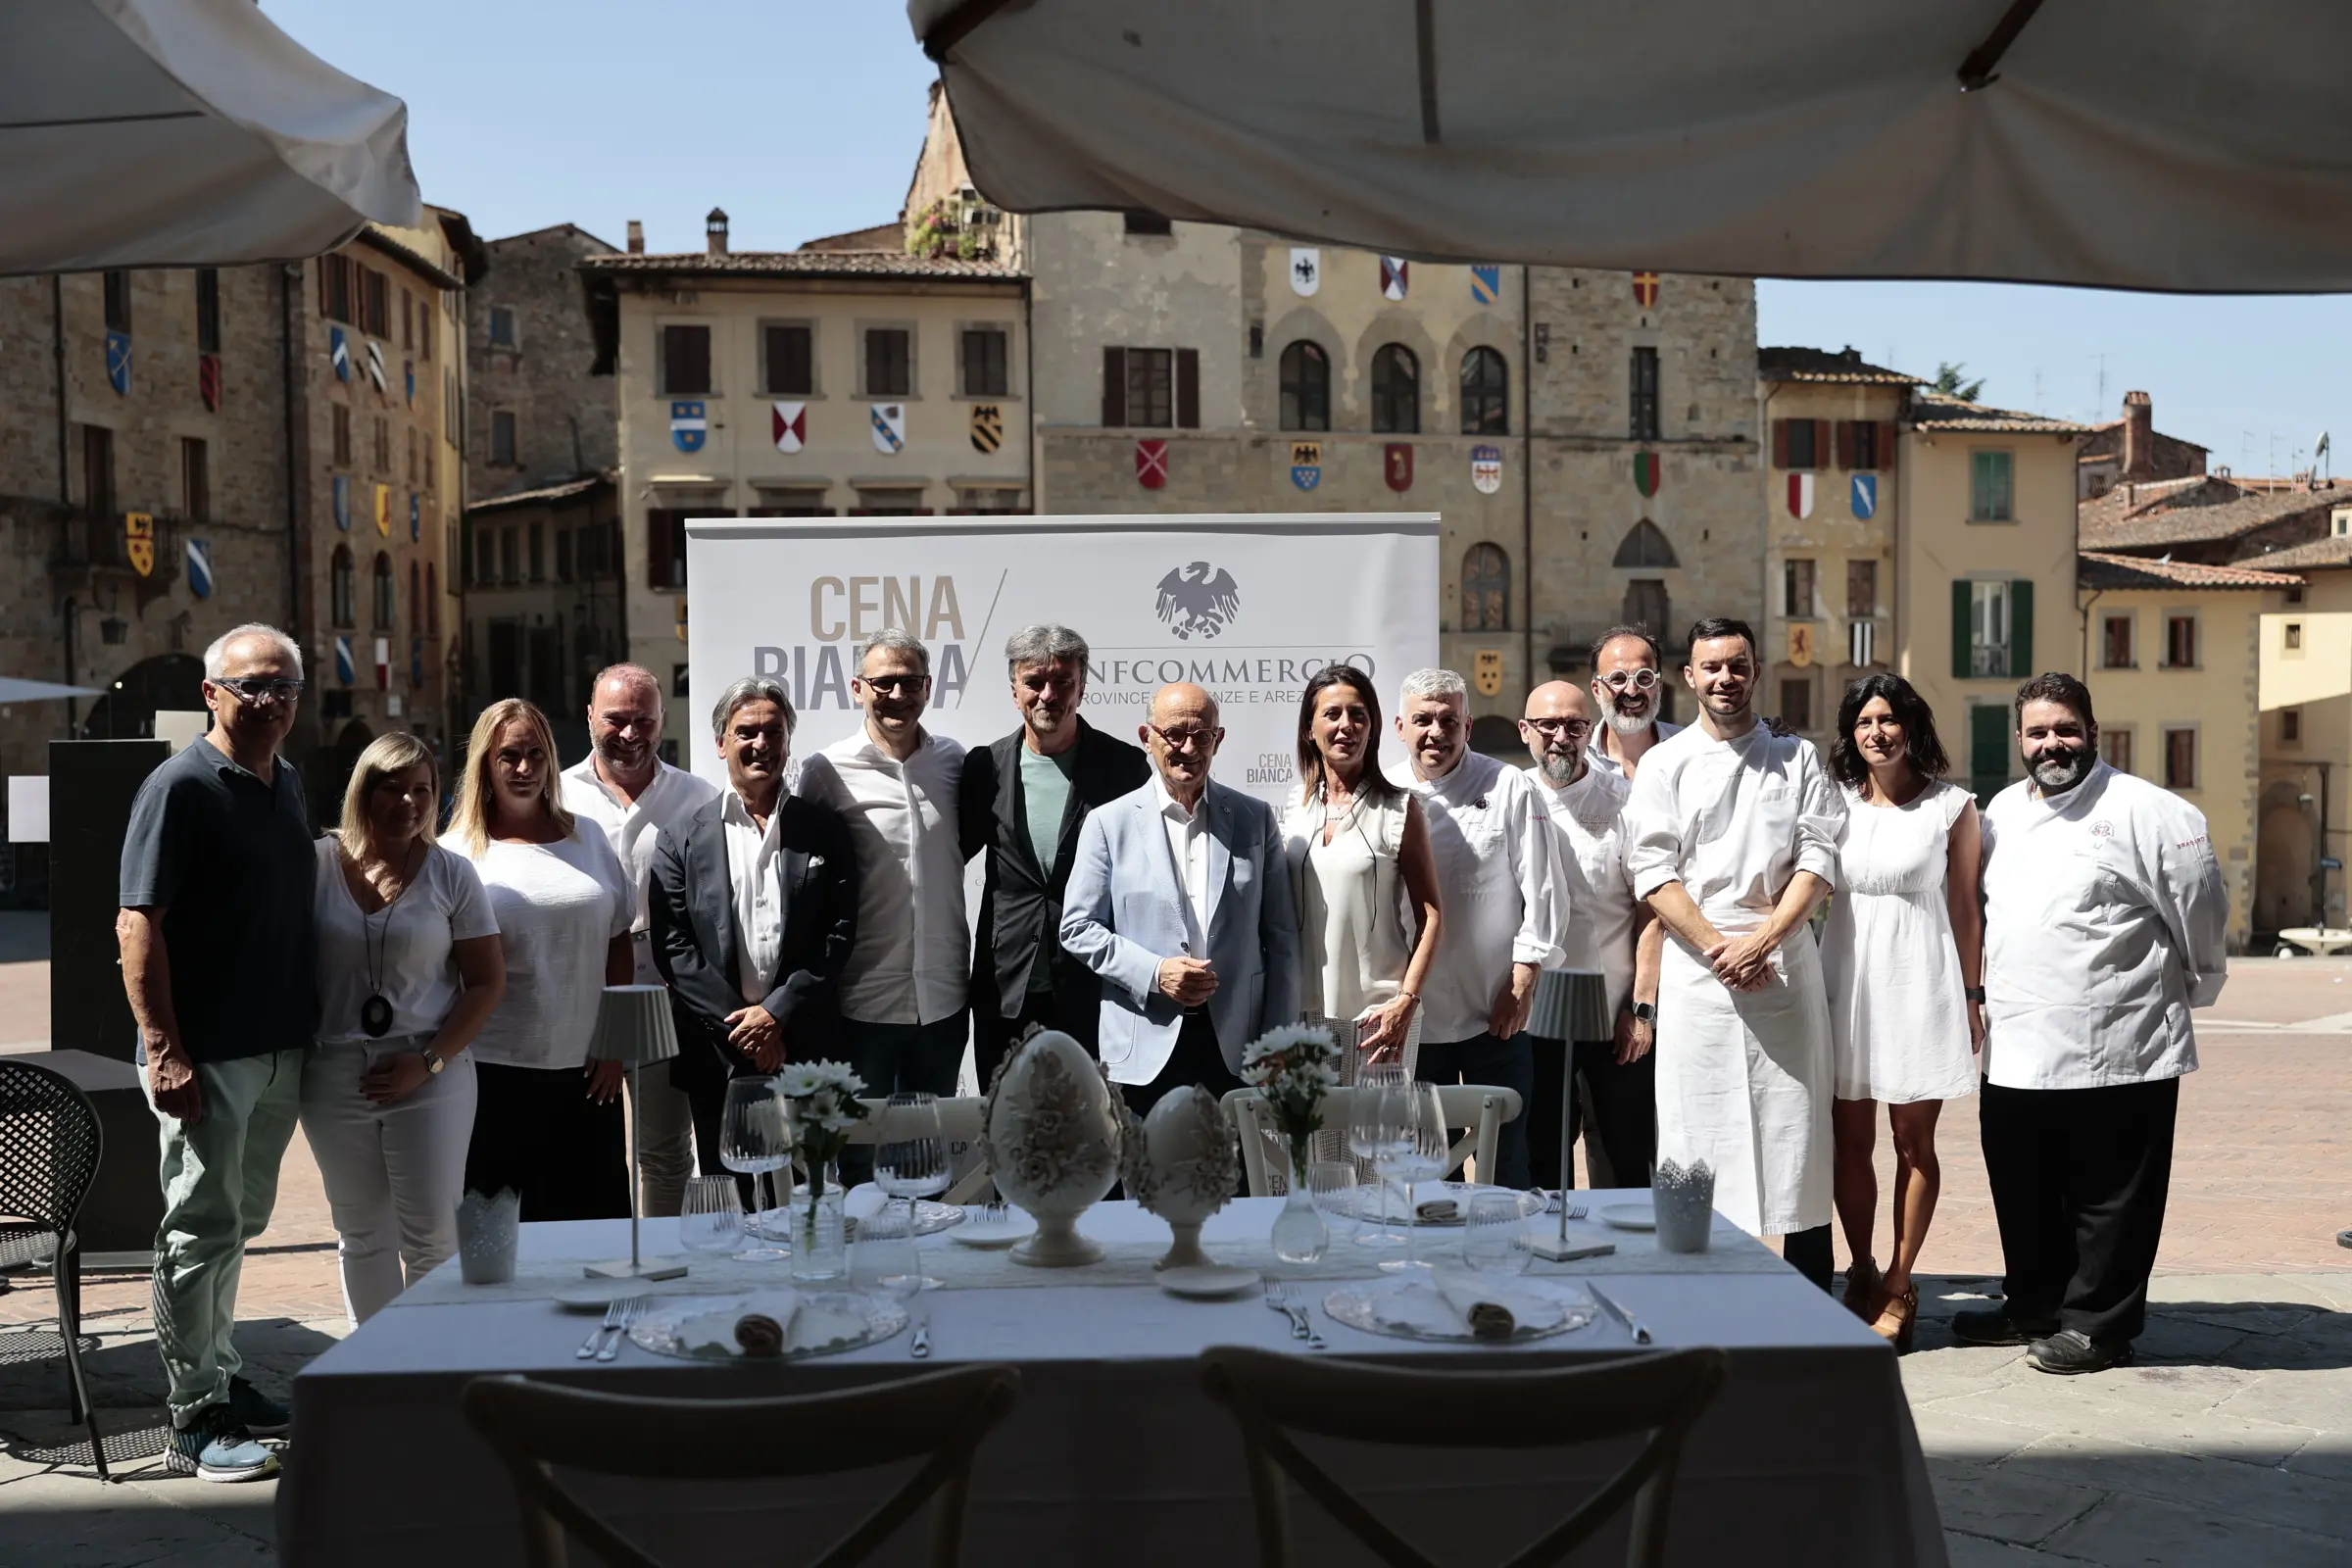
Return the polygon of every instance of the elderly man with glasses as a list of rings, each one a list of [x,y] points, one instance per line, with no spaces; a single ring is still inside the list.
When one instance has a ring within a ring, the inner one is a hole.
[[[208,732],[162,764],[143,783],[133,803],[121,860],[118,938],[145,1085],[160,1125],[164,1211],[154,1250],[154,1315],[172,1429],[166,1469],[219,1483],[262,1479],[278,1470],[275,1454],[254,1440],[287,1432],[289,1414],[246,1381],[232,1336],[244,1248],[270,1220],[282,1159],[298,1121],[304,1057],[318,1025],[313,898],[318,861],[299,771],[277,756],[304,689],[302,654],[290,637],[268,625],[243,624],[206,649],[203,697],[214,717]]]
[[[1178,1088],[1199,1084],[1221,1096],[1238,1087],[1243,1049],[1268,1028],[1298,1019],[1298,935],[1283,836],[1269,806],[1210,779],[1212,760],[1224,736],[1213,697],[1198,685],[1176,684],[1160,689],[1139,733],[1155,770],[1151,782],[1093,810],[1081,827],[1064,896],[1059,936],[1063,948],[1102,980],[1099,1054],[1137,1116]]]
[[[1605,630],[1591,648],[1594,675],[1590,689],[1599,708],[1599,720],[1589,743],[1589,760],[1594,770],[1635,778],[1641,760],[1657,743],[1679,732],[1682,727],[1661,717],[1669,689],[1664,685],[1662,653],[1655,638],[1642,626],[1620,625]]]

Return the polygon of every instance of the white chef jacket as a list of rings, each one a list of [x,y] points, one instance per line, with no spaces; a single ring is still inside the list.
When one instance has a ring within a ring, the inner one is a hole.
[[[1486,1031],[1494,1004],[1516,963],[1549,965],[1557,955],[1569,916],[1565,874],[1557,863],[1559,848],[1544,806],[1525,774],[1482,754],[1467,752],[1449,774],[1424,783],[1414,776],[1408,760],[1391,767],[1391,780],[1420,799],[1432,841],[1443,917],[1441,944],[1425,976],[1422,997],[1423,1040],[1446,1044],[1474,1037]]]
[[[1158,811],[1164,828],[1173,867],[1185,895],[1191,957],[1206,959],[1209,910],[1207,884],[1208,842],[1205,788],[1190,811],[1171,795],[1156,768],[1152,783]]]
[[[1605,750],[1606,722],[1605,718],[1597,723],[1587,744],[1587,756],[1591,770],[1621,777],[1625,776],[1622,764]],[[1653,724],[1656,740],[1661,742],[1681,732],[1685,726],[1658,718]]]
[[[737,792],[729,788],[719,816],[726,850],[736,934],[738,991],[747,1003],[761,1003],[773,989],[787,909],[781,881],[780,809],[771,810],[763,829],[756,820]]]
[[[960,742],[929,732],[903,765],[860,729],[805,760],[795,792],[836,809],[848,827],[856,857],[858,890],[856,943],[841,979],[841,1011],[854,1021],[904,1024],[932,1023],[952,1016],[966,1004],[970,941],[956,800],[965,752]]]
[[[2229,899],[2203,813],[2168,790],[2100,762],[2074,790],[2044,798],[2028,779],[2004,789],[1983,812],[1985,917],[1985,1077],[2000,1088],[2088,1088],[2179,1077],[2198,1066],[2189,1010],[2216,1002],[2225,982]]]
[[[1623,812],[1634,786],[1622,774],[1588,767],[1584,776],[1564,789],[1553,789],[1534,766],[1525,770],[1559,836],[1568,908],[1561,944],[1565,967],[1600,972],[1605,977],[1610,1015],[1613,1019],[1631,996],[1636,963],[1635,933],[1639,908],[1626,861],[1628,824]]]
[[[594,754],[561,774],[561,800],[577,818],[601,827],[637,891],[631,932],[637,984],[664,983],[652,955],[648,902],[652,863],[660,831],[682,835],[687,818],[718,794],[717,786],[694,774],[657,760],[655,777],[633,803],[625,803],[596,771]]]

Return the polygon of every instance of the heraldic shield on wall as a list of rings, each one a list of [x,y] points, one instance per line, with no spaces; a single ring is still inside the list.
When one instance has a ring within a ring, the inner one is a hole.
[[[1384,450],[1384,478],[1388,488],[1400,493],[1411,489],[1414,472],[1414,447],[1409,443],[1385,443]]]
[[[787,454],[798,453],[805,448],[807,437],[807,407],[803,402],[775,402],[771,408],[771,434],[776,451]]]
[[[1491,495],[1499,491],[1502,477],[1503,455],[1500,448],[1491,445],[1479,445],[1472,449],[1470,466],[1473,486],[1479,493]]]
[[[970,444],[975,451],[984,455],[993,455],[1001,449],[1004,435],[1004,419],[1002,406],[995,404],[981,404],[972,407],[970,427]]]
[[[1139,439],[1136,445],[1136,466],[1138,481],[1143,488],[1156,490],[1164,487],[1169,478],[1169,463],[1168,442],[1164,439]]]
[[[904,450],[906,444],[906,416],[905,404],[874,404],[870,408],[870,420],[872,443],[876,450],[886,456],[895,456]]]
[[[700,401],[677,401],[671,403],[669,424],[674,447],[682,453],[698,453],[704,449],[709,429],[705,404]]]
[[[1291,448],[1291,476],[1296,487],[1302,491],[1312,491],[1318,487],[1321,476],[1321,455],[1320,444],[1315,442],[1294,442]]]

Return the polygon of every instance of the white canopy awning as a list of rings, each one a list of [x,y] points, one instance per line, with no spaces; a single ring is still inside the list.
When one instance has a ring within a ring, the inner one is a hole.
[[[0,677],[0,705],[100,696],[101,690],[14,677]]]
[[[975,185],[1009,211],[1131,208],[1424,258],[1807,277],[1981,278],[2190,291],[2328,291],[2352,288],[2352,6],[2327,0],[908,0],[909,22],[938,60]]]
[[[252,0],[12,0],[0,5],[0,274],[144,267],[223,265],[312,256],[340,244],[369,219],[406,227],[421,222],[420,199],[406,148],[406,105],[341,73],[295,44]]]

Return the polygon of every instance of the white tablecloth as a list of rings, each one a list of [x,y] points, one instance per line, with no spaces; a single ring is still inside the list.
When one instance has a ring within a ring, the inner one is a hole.
[[[572,1355],[593,1320],[513,1293],[452,1302],[440,1275],[314,1361],[294,1382],[295,1434],[277,1502],[281,1558],[301,1566],[509,1564],[520,1560],[513,1501],[502,1469],[458,1414],[457,1394],[468,1377],[510,1371],[635,1393],[719,1396],[834,1388],[969,1360],[1014,1361],[1025,1375],[1020,1403],[981,1449],[968,1518],[966,1561],[981,1565],[1226,1568],[1255,1560],[1238,1432],[1199,1389],[1194,1356],[1224,1343],[1424,1365],[1561,1364],[1629,1350],[1629,1337],[1609,1320],[1512,1351],[1415,1344],[1353,1331],[1314,1311],[1329,1350],[1305,1351],[1256,1295],[1211,1304],[1178,1299],[1149,1285],[1082,1286],[1086,1271],[1020,1271],[1022,1285],[925,1294],[935,1354],[922,1364],[906,1356],[906,1336],[837,1356],[784,1365],[705,1365],[662,1358],[626,1344],[614,1363],[593,1366]],[[1726,1273],[1719,1258],[1710,1273],[1608,1272],[1604,1260],[1573,1270],[1646,1322],[1659,1346],[1720,1345],[1733,1352],[1733,1377],[1687,1446],[1669,1546],[1675,1564],[1844,1563],[1942,1568],[1942,1534],[1893,1354],[1872,1332],[1785,1266]],[[1404,1533],[1446,1557],[1496,1560],[1553,1523],[1622,1458],[1618,1446],[1529,1453],[1467,1447],[1464,1434],[1432,1432],[1430,1448],[1314,1446]],[[829,1542],[904,1471],[795,1484],[658,1486],[599,1478],[594,1502],[657,1555],[711,1565],[801,1559],[779,1542]],[[626,1255],[625,1223],[524,1226],[523,1264]],[[1369,1560],[1295,1492],[1294,1523],[1302,1562],[1350,1563]],[[1265,1236],[1280,1200],[1242,1200],[1212,1220],[1203,1244],[1240,1250]],[[1109,1244],[1164,1239],[1166,1227],[1126,1203],[1095,1209],[1082,1228]],[[1621,1532],[1568,1559],[1578,1565],[1623,1562]],[[918,1561],[920,1529],[906,1531],[878,1561]],[[648,1251],[675,1251],[674,1222],[648,1222]],[[1381,1254],[1355,1248],[1368,1277]]]

